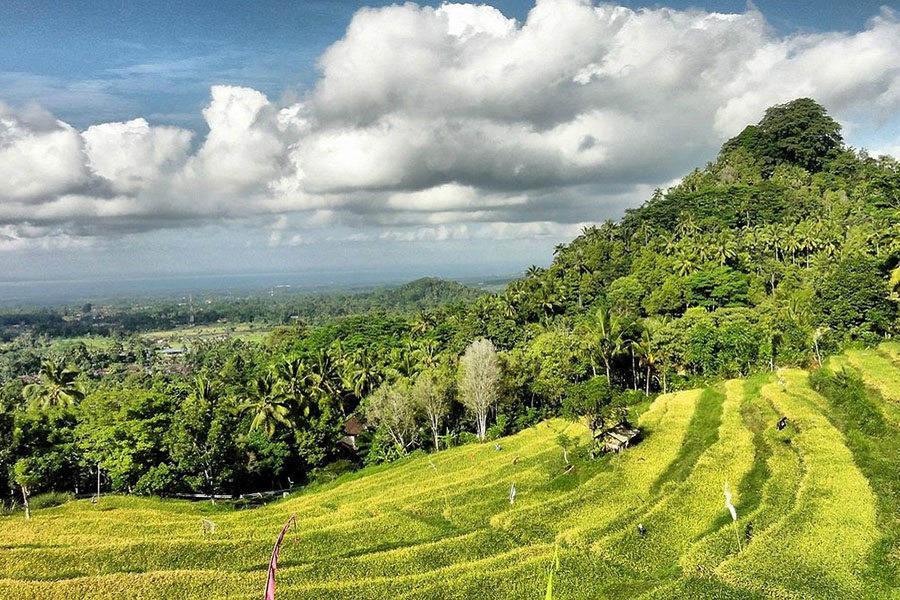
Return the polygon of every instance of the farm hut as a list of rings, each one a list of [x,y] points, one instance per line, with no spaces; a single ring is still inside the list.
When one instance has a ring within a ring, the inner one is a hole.
[[[598,437],[602,440],[604,450],[610,452],[619,452],[640,441],[641,431],[626,422],[621,422],[601,433]]]
[[[344,436],[339,439],[339,443],[350,449],[355,450],[357,449],[356,438],[359,435],[367,428],[364,425],[355,414],[344,420],[343,429]]]

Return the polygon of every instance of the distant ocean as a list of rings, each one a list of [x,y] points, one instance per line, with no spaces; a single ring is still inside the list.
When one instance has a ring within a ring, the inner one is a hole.
[[[298,272],[176,275],[93,279],[0,281],[0,305],[54,305],[136,298],[166,298],[186,296],[190,294],[198,296],[244,296],[270,294],[281,295],[290,293],[362,290],[380,286],[398,285],[430,274],[421,270],[397,271],[371,270]],[[508,275],[474,275],[470,273],[437,273],[433,275],[472,284],[486,283],[512,278]]]

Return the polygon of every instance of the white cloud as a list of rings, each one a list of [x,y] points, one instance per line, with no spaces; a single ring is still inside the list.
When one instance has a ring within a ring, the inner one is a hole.
[[[150,127],[146,120],[141,118],[126,122],[101,124],[90,127],[82,134],[89,166],[95,174],[110,181],[117,193],[132,194],[150,190],[152,185],[160,185],[160,179],[173,174],[183,167],[187,159],[192,133],[186,130],[170,127]]]
[[[77,131],[34,106],[17,112],[0,102],[0,201],[34,203],[66,193],[86,184],[90,178],[85,156],[83,140]]]
[[[49,235],[79,236],[163,228],[270,215],[268,241],[272,246],[308,243],[304,230],[344,225],[375,230],[351,235],[349,239],[433,241],[487,237],[569,236],[585,222],[615,216],[647,197],[647,191],[712,158],[723,140],[759,118],[766,106],[809,94],[859,132],[873,132],[890,139],[878,129],[900,116],[900,21],[887,10],[873,19],[864,31],[776,35],[755,9],[733,15],[663,8],[635,10],[574,0],[539,0],[524,22],[508,19],[488,5],[448,4],[435,8],[406,4],[358,11],[346,32],[320,59],[321,78],[302,101],[281,107],[260,92],[246,87],[214,86],[203,114],[210,131],[193,150],[188,130],[151,125],[144,119],[95,125],[80,132],[37,109],[14,110],[0,103],[0,227],[38,226]]]

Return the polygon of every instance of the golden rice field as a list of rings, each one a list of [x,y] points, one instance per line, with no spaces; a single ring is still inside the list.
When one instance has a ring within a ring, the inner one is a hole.
[[[96,505],[84,500],[38,511],[29,523],[19,515],[0,518],[0,599],[259,599],[272,543],[285,519],[296,512],[298,527],[282,549],[277,598],[517,598],[545,598],[549,567],[558,548],[559,568],[553,579],[553,598],[779,598],[900,598],[900,548],[898,482],[900,478],[900,345],[886,344],[877,349],[853,351],[830,360],[828,367],[859,373],[870,387],[868,420],[856,418],[855,407],[837,406],[811,389],[806,371],[792,370],[659,397],[639,419],[646,440],[626,452],[566,470],[557,434],[587,437],[585,428],[556,419],[493,444],[461,447],[362,472],[333,484],[253,510],[229,511],[203,504],[128,497],[104,497]],[[739,519],[733,522],[725,505],[723,490],[727,481]],[[215,534],[203,536],[200,518],[215,521]],[[782,432],[774,425],[783,414],[790,419]],[[517,487],[514,505],[509,500],[510,485]]]

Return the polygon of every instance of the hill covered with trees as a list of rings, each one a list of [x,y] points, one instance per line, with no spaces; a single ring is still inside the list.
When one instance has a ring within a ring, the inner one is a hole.
[[[396,297],[399,304],[424,306],[414,317],[377,311],[279,331],[263,345],[230,340],[206,343],[174,357],[120,347],[96,360],[90,355],[45,356],[41,367],[7,369],[2,389],[0,466],[8,475],[2,495],[9,500],[29,492],[85,490],[96,484],[98,465],[103,490],[142,493],[235,493],[328,478],[356,466],[394,460],[418,449],[443,448],[513,433],[556,414],[585,419],[597,431],[653,394],[696,387],[709,379],[743,376],[787,366],[818,367],[827,356],[849,346],[874,344],[896,332],[900,252],[900,165],[890,157],[875,158],[843,145],[839,125],[814,100],[802,99],[770,108],[761,120],[725,143],[718,158],[624,216],[620,222],[588,227],[571,243],[558,246],[549,268],[532,268],[500,294],[482,294],[468,303],[441,303],[444,292],[427,280]],[[369,426],[347,445],[345,422],[352,415]]]
[[[852,351],[826,359],[826,366],[812,375],[794,368],[659,396],[651,406],[632,410],[632,420],[647,433],[644,441],[622,453],[589,458],[590,437],[584,425],[555,418],[494,443],[469,445],[405,458],[387,467],[375,466],[253,510],[231,510],[223,505],[107,495],[94,502],[82,500],[36,511],[32,520],[0,516],[0,597],[18,600],[111,599],[248,600],[260,598],[274,538],[291,513],[298,519],[283,544],[277,574],[277,598],[416,599],[518,598],[587,599],[603,598],[756,600],[766,598],[895,598],[898,580],[900,427],[900,345],[890,341],[873,350]],[[776,426],[782,414],[790,417],[784,428]]]

